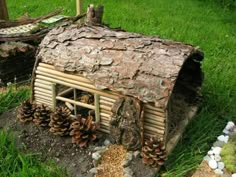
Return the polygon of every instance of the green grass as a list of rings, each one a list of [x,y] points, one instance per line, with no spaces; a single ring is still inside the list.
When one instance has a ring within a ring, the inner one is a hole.
[[[0,176],[3,177],[65,177],[67,176],[64,170],[61,169],[57,167],[54,163],[50,162],[51,163],[47,162],[42,163],[39,158],[38,155],[30,154],[23,154],[18,150],[16,148],[15,141],[11,133],[3,131],[0,131]]]
[[[162,37],[192,44],[201,48],[205,54],[205,58],[203,64],[203,70],[205,74],[205,79],[202,90],[204,98],[202,108],[197,116],[189,125],[182,139],[169,158],[166,168],[163,172],[169,177],[182,177],[189,171],[196,168],[211,145],[223,128],[228,120],[236,120],[236,58],[236,10],[230,10],[213,0],[147,0],[143,1],[139,0],[113,0],[109,1],[105,0],[84,0],[84,11],[89,3],[102,4],[105,6],[104,22],[109,24],[113,27],[119,26],[128,31],[144,33],[150,35],[158,35]],[[39,1],[13,0],[8,0],[9,11],[11,19],[21,15],[25,12],[29,12],[33,16],[39,16],[54,10],[63,6],[66,15],[75,15],[75,0],[57,0],[51,1],[49,6],[48,1],[44,0]]]

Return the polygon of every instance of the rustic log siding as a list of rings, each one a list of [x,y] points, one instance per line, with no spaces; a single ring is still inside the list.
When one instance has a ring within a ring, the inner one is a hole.
[[[63,80],[65,83],[61,85],[70,86],[73,88],[79,87],[82,90],[81,86],[86,86],[85,89],[88,88],[93,89],[91,93],[97,92],[99,96],[100,122],[100,130],[106,133],[110,133],[109,126],[110,117],[112,113],[111,109],[114,103],[119,97],[124,96],[117,93],[111,93],[107,91],[96,89],[91,81],[78,75],[67,74],[56,70],[53,66],[43,63],[39,63],[39,64],[36,70],[36,78],[34,82],[34,90],[33,88],[34,95],[34,99],[37,104],[45,104],[52,108],[53,108],[53,99],[52,86],[55,82],[55,84],[61,84]],[[153,136],[157,136],[163,139],[165,130],[165,114],[162,109],[153,106],[153,105],[145,103],[144,106],[144,137]],[[68,83],[66,78],[71,78]]]

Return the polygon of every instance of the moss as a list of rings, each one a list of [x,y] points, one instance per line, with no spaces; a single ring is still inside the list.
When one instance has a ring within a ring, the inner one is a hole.
[[[225,167],[230,171],[234,173],[236,172],[236,155],[235,157],[236,151],[236,135],[235,133],[232,137],[231,135],[229,142],[223,146],[221,153],[222,158],[224,163],[225,163]]]

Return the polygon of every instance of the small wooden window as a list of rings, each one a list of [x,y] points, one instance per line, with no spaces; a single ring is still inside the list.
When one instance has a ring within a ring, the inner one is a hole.
[[[85,119],[88,115],[92,115],[95,119],[94,121],[98,122],[100,121],[99,102],[99,96],[96,94],[70,87],[58,84],[56,86],[56,93],[54,97],[55,97],[56,105],[58,106],[62,105],[66,106],[71,110],[72,114],[73,115],[70,116],[75,117],[79,114],[83,117],[85,117]]]

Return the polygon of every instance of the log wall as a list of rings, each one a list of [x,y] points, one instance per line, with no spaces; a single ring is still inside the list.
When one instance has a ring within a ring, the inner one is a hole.
[[[36,75],[33,86],[33,96],[36,103],[42,104],[42,103],[46,104],[52,108],[54,107],[53,92],[53,84],[59,84],[85,91],[95,94],[99,95],[99,99],[98,104],[99,102],[100,122],[100,130],[105,133],[109,133],[109,123],[111,115],[112,114],[111,109],[115,101],[123,95],[114,92],[108,91],[104,91],[97,89],[91,81],[85,78],[80,75],[76,75],[68,74],[58,71],[56,71],[54,67],[50,65],[42,63],[39,64],[36,70]],[[157,136],[163,139],[165,135],[166,121],[165,111],[150,104],[145,103],[143,104],[144,112],[143,124],[144,132],[144,137],[153,136]]]

